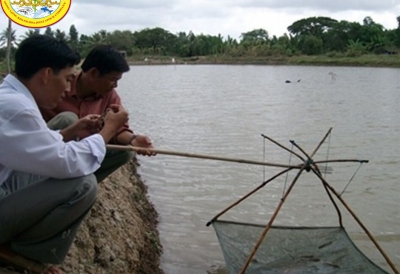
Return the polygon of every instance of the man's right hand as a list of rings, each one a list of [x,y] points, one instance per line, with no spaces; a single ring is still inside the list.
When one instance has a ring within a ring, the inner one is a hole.
[[[128,112],[121,106],[119,105],[111,105],[104,117],[104,125],[102,129],[99,133],[104,137],[105,143],[108,143],[113,137],[117,132],[119,128],[121,128],[124,124],[128,122],[129,118]]]
[[[61,130],[60,133],[63,137],[64,142],[67,142],[72,140],[76,140],[83,139],[95,133],[99,132],[98,123],[98,121],[100,117],[100,115],[90,114],[80,119],[73,124]]]

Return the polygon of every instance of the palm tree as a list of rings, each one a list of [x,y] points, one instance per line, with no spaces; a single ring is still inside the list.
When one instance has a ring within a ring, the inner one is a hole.
[[[91,40],[92,45],[97,46],[95,45],[108,44],[108,35],[109,35],[107,31],[105,30],[100,30],[92,35]]]
[[[11,49],[13,44],[14,44],[18,45],[16,41],[17,41],[15,33],[15,30],[12,30],[12,23],[11,19],[9,19],[8,24],[8,28],[1,33],[0,40],[0,45],[2,46],[6,45],[6,64],[7,74],[11,72],[11,59],[10,61],[11,55]]]
[[[25,34],[21,36],[22,41],[23,40],[30,37],[35,35],[40,34],[40,29],[29,29],[29,30],[25,32]]]
[[[15,28],[13,31],[11,24],[11,22],[13,21],[9,20],[8,27],[0,33],[0,47],[6,46],[9,40],[12,47],[13,45],[14,47],[18,46],[18,40],[16,36],[16,32]]]
[[[47,27],[44,34],[47,35],[54,37],[54,31],[50,28],[52,27]]]
[[[109,44],[108,37],[109,39],[109,33],[106,33],[108,32],[104,30],[100,30],[92,35],[92,36],[81,35],[79,41],[80,39],[80,46],[83,50],[84,53],[86,53],[92,48],[98,45],[107,44]]]
[[[54,37],[59,40],[65,42],[67,42],[68,38],[65,32],[60,30],[61,29],[56,29],[55,34],[54,32]]]

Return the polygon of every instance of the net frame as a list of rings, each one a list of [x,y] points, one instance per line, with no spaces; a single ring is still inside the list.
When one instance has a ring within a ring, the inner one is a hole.
[[[344,229],[342,217],[340,210],[333,197],[334,196],[337,198],[358,224],[360,226],[377,249],[384,258],[389,266],[395,274],[400,274],[396,267],[369,230],[365,226],[354,212],[347,204],[340,195],[324,178],[318,165],[323,164],[339,162],[349,162],[368,163],[368,160],[348,159],[327,160],[321,161],[314,161],[313,158],[322,145],[331,134],[332,129],[331,127],[311,154],[309,154],[302,149],[295,141],[291,140],[291,144],[301,151],[304,157],[294,152],[267,136],[263,135],[263,137],[269,140],[283,149],[288,151],[304,162],[300,165],[296,166],[291,166],[278,173],[247,194],[243,197],[232,204],[212,218],[213,219],[206,224],[208,226],[219,220],[218,218],[268,184],[280,176],[294,169],[299,169],[295,177],[286,192],[282,198],[260,237],[258,240],[239,273],[244,274],[249,266],[260,246],[273,225],[276,218],[284,203],[288,197],[303,171],[312,171],[320,180],[330,200],[334,206],[337,212],[339,220],[339,227]],[[360,251],[361,254],[365,255]]]

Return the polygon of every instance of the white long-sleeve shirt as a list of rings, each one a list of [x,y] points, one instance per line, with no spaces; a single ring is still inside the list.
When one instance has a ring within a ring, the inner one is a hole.
[[[48,177],[59,178],[69,178],[82,176],[90,174],[97,170],[104,158],[106,150],[104,139],[98,134],[92,135],[78,142],[72,141],[65,143],[61,134],[48,128],[31,93],[15,76],[8,75],[0,86],[0,185],[6,180],[13,170],[36,174]]]

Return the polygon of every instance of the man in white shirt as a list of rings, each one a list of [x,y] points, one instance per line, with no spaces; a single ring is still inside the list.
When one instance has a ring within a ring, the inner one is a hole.
[[[53,108],[62,100],[73,76],[73,68],[81,58],[64,43],[46,35],[36,35],[25,40],[19,45],[15,57],[15,75],[8,75],[0,86],[0,239],[1,251],[5,249],[25,257],[42,263],[59,264],[63,262],[81,222],[94,203],[97,192],[97,182],[93,172],[98,169],[105,155],[106,145],[121,126],[128,121],[128,114],[121,106],[113,105],[104,119],[104,125],[100,130],[97,115],[89,115],[79,120],[74,124],[58,132],[49,130],[37,107]],[[62,273],[56,266],[50,266],[45,272],[49,274]]]

